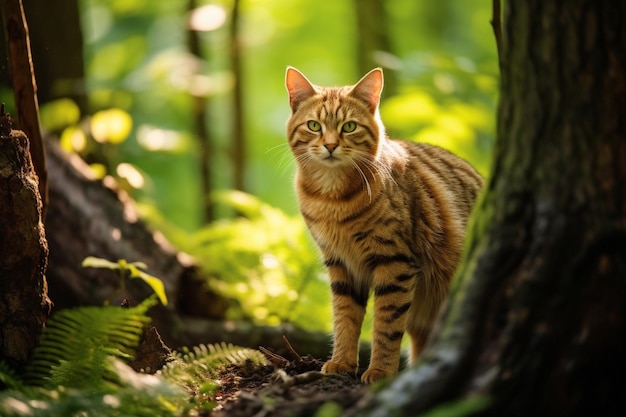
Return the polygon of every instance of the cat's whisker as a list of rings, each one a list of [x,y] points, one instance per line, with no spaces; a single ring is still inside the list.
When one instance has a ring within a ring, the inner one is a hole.
[[[312,163],[312,159],[309,154],[305,153],[304,153],[300,155],[298,155],[295,159],[295,160],[300,168],[303,170],[307,170]]]
[[[359,154],[356,154],[354,159],[355,159],[364,166],[370,173],[373,179],[376,181],[380,180],[384,188],[387,182],[385,181],[386,177],[389,177],[389,172],[379,163],[372,161],[368,158]]]
[[[365,168],[367,169],[371,176],[374,181],[378,180],[377,179],[377,176],[375,172],[373,172],[377,170],[374,169],[374,171],[369,164],[365,163]],[[361,168],[359,166],[359,170],[362,172]],[[384,187],[384,184],[383,185]]]
[[[278,144],[267,149],[265,153],[268,154],[273,152],[279,149],[283,148],[288,150],[289,148],[289,144],[287,143],[280,143],[282,144]]]
[[[295,162],[295,161],[291,156],[289,153],[285,152],[281,157],[280,161],[278,162],[277,167],[281,175],[284,175],[285,173],[289,168],[294,166]]]
[[[372,194],[371,187],[367,178],[365,174],[359,165],[352,159],[350,159],[350,161],[360,175],[363,180],[365,186],[367,190],[367,192],[369,199],[370,204],[372,200]]]
[[[269,148],[266,150],[266,154],[270,154],[272,159],[278,158],[278,162],[276,164],[278,171],[280,175],[284,175],[288,168],[294,165],[294,160],[291,155],[291,151],[288,143],[282,143]]]
[[[387,182],[386,180],[390,180],[392,182],[397,186],[398,184],[392,174],[392,173],[387,165],[377,160],[372,161],[368,158],[360,156],[359,160],[363,162],[366,165],[377,173],[380,178],[382,182],[383,186],[385,186]]]

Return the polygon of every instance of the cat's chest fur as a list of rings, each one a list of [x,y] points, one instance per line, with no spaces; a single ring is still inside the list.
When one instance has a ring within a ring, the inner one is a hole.
[[[391,206],[390,194],[399,192],[394,183],[388,184],[377,183],[372,185],[370,193],[363,191],[348,201],[320,197],[316,198],[300,196],[301,210],[311,234],[322,251],[325,259],[332,259],[340,261],[348,270],[353,280],[361,285],[370,286],[371,281],[372,267],[368,263],[368,258],[373,248],[380,246],[380,236],[379,229],[383,229],[385,224],[390,220]]]

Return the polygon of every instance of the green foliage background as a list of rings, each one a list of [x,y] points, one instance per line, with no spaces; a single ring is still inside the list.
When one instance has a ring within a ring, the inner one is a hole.
[[[199,33],[203,60],[189,54],[187,46],[188,14],[187,3],[168,0],[81,0],[90,111],[91,134],[86,134],[79,110],[70,100],[59,100],[42,107],[43,126],[61,133],[64,147],[89,155],[95,149],[106,158],[93,169],[116,176],[140,204],[143,215],[179,247],[196,256],[207,268],[211,286],[241,299],[241,309],[231,315],[272,323],[290,321],[322,330],[331,328],[328,292],[317,253],[298,214],[292,183],[294,167],[284,136],[284,124],[290,112],[283,83],[286,65],[296,66],[317,85],[340,85],[354,83],[363,75],[357,67],[357,45],[361,42],[355,21],[360,1],[274,0],[241,0],[241,39],[246,147],[245,190],[255,197],[225,191],[232,188],[231,136],[233,75],[230,66],[229,27],[233,1],[200,2],[199,6],[213,5],[214,30]],[[489,169],[497,85],[497,58],[490,24],[491,2],[477,0],[432,2],[408,0],[384,1],[388,17],[388,29],[393,51],[377,55],[388,76],[393,73],[399,81],[396,94],[386,97],[380,109],[390,136],[433,143],[446,147],[474,163],[486,175]],[[192,118],[194,97],[207,97],[210,111],[209,128],[215,138],[212,168],[222,218],[208,225],[202,223],[202,206],[206,197],[201,195],[197,141]],[[247,216],[233,219],[233,208]]]

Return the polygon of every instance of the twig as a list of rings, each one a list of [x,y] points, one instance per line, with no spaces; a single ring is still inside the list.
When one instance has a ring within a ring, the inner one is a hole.
[[[502,37],[501,14],[501,0],[492,0],[492,19],[490,22],[494,32],[495,39],[498,57],[499,62],[501,66],[502,52]]]
[[[292,346],[289,341],[285,335],[283,335],[282,338],[285,345],[288,351],[292,357],[297,363],[302,361],[301,357]]]
[[[289,388],[297,385],[309,383],[326,377],[333,377],[336,375],[328,374],[324,374],[319,371],[310,371],[292,376],[289,376],[284,370],[280,369],[276,371],[276,375],[281,379],[283,387],[285,388]]]
[[[259,350],[264,354],[271,363],[282,368],[286,367],[289,363],[289,360],[275,353],[274,353],[262,346],[259,346]]]

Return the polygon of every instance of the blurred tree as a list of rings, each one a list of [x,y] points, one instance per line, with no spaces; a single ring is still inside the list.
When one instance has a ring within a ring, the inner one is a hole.
[[[358,33],[355,39],[356,43],[358,67],[360,75],[365,74],[374,68],[381,66],[396,70],[398,65],[398,59],[394,54],[391,42],[390,33],[387,28],[388,22],[388,15],[383,0],[354,0],[357,31]],[[397,79],[394,71],[387,71],[385,74],[385,85],[383,93],[386,97],[397,94]]]
[[[502,79],[498,121],[498,134],[493,171],[471,226],[466,257],[451,291],[451,297],[440,326],[419,364],[396,379],[389,387],[375,395],[375,405],[368,404],[364,416],[417,415],[444,403],[460,401],[458,413],[485,416],[626,415],[620,382],[626,372],[626,246],[626,119],[622,115],[626,100],[626,3],[583,0],[553,1],[531,0],[524,2],[506,2],[502,56]]]
[[[214,148],[214,133],[208,126],[210,114],[209,98],[207,94],[201,93],[199,94],[192,94],[192,102],[191,111],[193,115],[193,119],[195,134],[199,143],[199,154],[198,159],[202,197],[201,202],[203,214],[203,223],[210,223],[214,218],[214,207],[211,196],[213,189],[213,180],[212,159]],[[188,46],[190,53],[202,62],[208,60],[208,53],[206,49],[201,48],[201,39],[199,35],[200,28],[193,25],[188,21],[187,38]],[[190,16],[194,13],[198,13],[198,0],[189,0],[187,4],[187,9]]]
[[[79,11],[78,0],[55,0],[54,7],[46,7],[44,14],[41,2],[37,0],[23,0],[25,12],[30,28],[31,45],[33,52],[33,60],[38,87],[38,97],[41,105],[60,98],[68,98],[74,101],[83,115],[87,113],[87,102],[83,53],[83,39]]]
[[[230,43],[231,47],[230,56],[231,69],[233,77],[232,120],[232,157],[234,177],[234,189],[242,191],[246,190],[245,182],[246,156],[246,149],[245,130],[243,74],[240,26],[241,14],[241,4],[240,0],[234,0],[231,16],[230,29]]]

